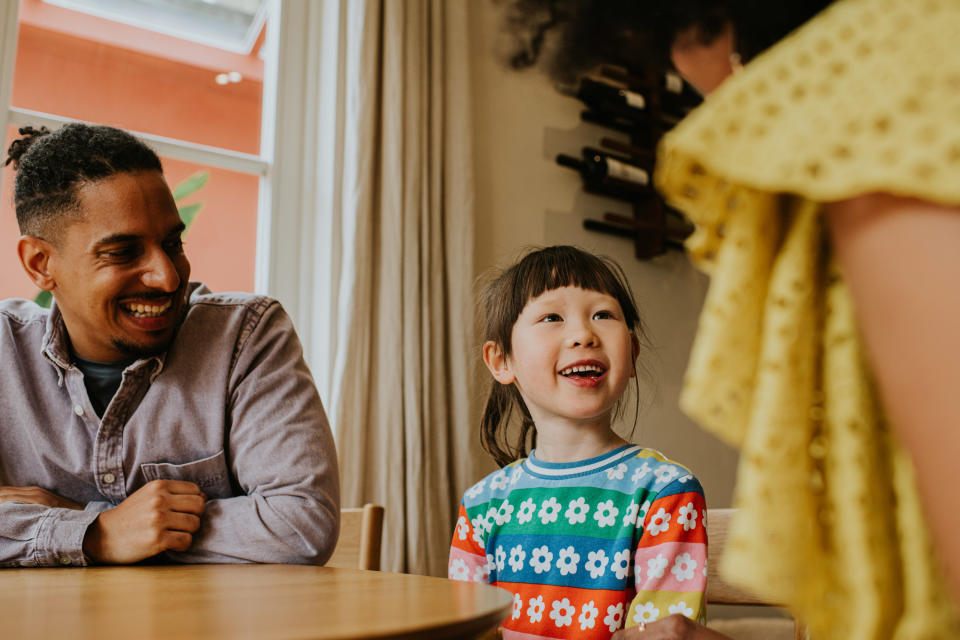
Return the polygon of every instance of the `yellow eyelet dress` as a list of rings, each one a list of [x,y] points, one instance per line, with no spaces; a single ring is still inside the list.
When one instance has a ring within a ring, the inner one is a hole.
[[[722,569],[729,580],[789,606],[817,639],[925,639],[958,637],[951,601],[938,573],[914,485],[912,465],[893,440],[872,387],[846,286],[832,261],[818,204],[879,191],[955,205],[960,203],[960,0],[846,0],[836,3],[728,79],[708,100],[664,138],[659,150],[657,185],[670,203],[691,217],[699,228],[686,244],[694,262],[712,277],[681,396],[683,410],[710,431],[742,449],[735,504],[740,508]]]

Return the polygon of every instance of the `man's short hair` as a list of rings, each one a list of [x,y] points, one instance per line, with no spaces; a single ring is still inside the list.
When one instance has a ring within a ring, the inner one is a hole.
[[[4,165],[13,163],[16,174],[14,200],[17,219],[21,234],[44,238],[55,242],[66,223],[77,219],[80,213],[77,189],[84,185],[119,173],[146,170],[162,171],[162,165],[156,153],[129,133],[113,127],[72,123],[52,132],[45,128],[22,127],[18,131],[23,137],[12,142]]]

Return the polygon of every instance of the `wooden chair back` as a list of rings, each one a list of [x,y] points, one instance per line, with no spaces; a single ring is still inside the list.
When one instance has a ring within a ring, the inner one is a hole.
[[[360,508],[341,508],[340,532],[338,541],[333,554],[325,565],[329,567],[346,568],[357,568],[367,570],[379,570],[381,562],[381,549],[384,509],[381,505],[367,504]]]
[[[746,605],[777,606],[777,605],[727,583],[718,572],[726,545],[731,521],[737,509],[710,509],[708,513],[708,572],[706,594],[707,604]],[[806,631],[802,624],[794,620],[794,640],[806,640],[807,636]]]

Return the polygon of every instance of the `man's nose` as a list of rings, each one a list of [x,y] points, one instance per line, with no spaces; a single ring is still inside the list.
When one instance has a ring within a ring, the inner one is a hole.
[[[152,251],[141,277],[143,283],[148,287],[166,292],[172,292],[177,290],[181,283],[180,276],[172,259],[165,251],[158,249]]]

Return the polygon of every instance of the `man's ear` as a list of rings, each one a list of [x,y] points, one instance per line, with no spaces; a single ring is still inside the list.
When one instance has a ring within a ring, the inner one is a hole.
[[[636,361],[639,355],[640,351],[640,346],[638,337],[633,333],[631,331],[632,362],[633,366],[631,369],[630,377],[636,377]]]
[[[28,276],[35,285],[41,289],[50,291],[54,289],[56,283],[50,271],[50,259],[54,249],[50,242],[34,236],[24,235],[19,239],[17,247],[20,261]]]
[[[496,381],[504,385],[511,384],[515,381],[515,376],[511,370],[508,359],[503,353],[501,348],[493,341],[488,341],[484,343],[482,350],[484,362]]]

